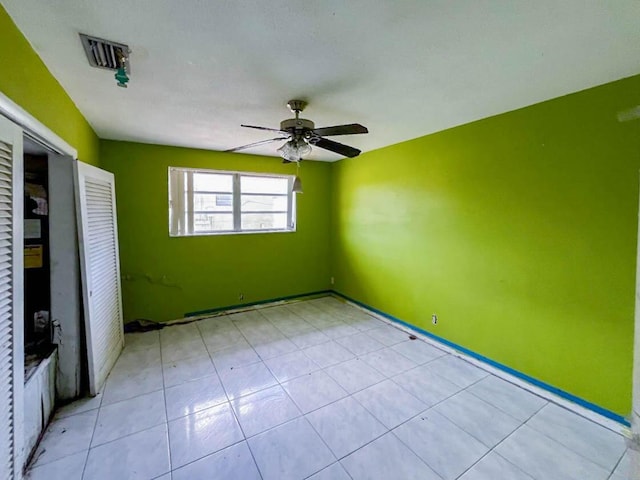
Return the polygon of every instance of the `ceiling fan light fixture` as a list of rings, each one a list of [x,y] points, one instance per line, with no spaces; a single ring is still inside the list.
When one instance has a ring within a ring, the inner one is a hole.
[[[288,141],[279,148],[277,150],[283,159],[292,162],[299,162],[305,156],[311,153],[311,147],[304,139],[300,138],[294,139]]]

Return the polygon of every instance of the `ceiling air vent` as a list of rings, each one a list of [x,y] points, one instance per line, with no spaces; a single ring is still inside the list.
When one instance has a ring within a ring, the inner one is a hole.
[[[130,51],[127,45],[94,37],[83,34],[79,34],[89,62],[91,66],[117,71],[122,65],[128,74],[130,73],[129,56]]]

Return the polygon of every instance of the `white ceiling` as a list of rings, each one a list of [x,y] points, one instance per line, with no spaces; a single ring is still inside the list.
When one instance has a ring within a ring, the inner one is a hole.
[[[414,0],[331,0],[327,1],[259,0],[178,1],[172,0],[0,0],[4,7],[102,139],[106,138],[222,150],[268,138],[270,133],[240,128],[241,123],[277,127],[282,119],[290,117],[285,101],[299,97],[310,102],[303,116],[322,126],[357,122],[369,127],[369,135],[332,138],[367,151],[640,73],[640,0]],[[132,73],[129,89],[118,88],[111,72],[89,67],[77,32],[130,44]],[[334,161],[339,156],[315,148],[311,158]],[[246,151],[275,156],[276,144]]]

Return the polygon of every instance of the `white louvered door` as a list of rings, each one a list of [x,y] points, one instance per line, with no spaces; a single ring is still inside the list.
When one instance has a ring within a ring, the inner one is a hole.
[[[0,479],[22,478],[21,431],[22,427],[24,363],[23,324],[23,168],[22,129],[5,118],[0,116]]]
[[[76,196],[85,324],[87,341],[89,384],[90,392],[94,396],[100,391],[124,344],[117,224],[114,174],[80,162],[76,162]]]

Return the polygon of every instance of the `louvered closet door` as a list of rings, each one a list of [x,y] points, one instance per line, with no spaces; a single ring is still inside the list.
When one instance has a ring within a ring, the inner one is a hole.
[[[23,254],[22,224],[23,220],[23,171],[22,130],[0,115],[0,479],[21,478],[21,455],[22,401],[24,363],[23,352]]]
[[[89,382],[90,392],[93,396],[100,391],[124,344],[116,209],[114,176],[110,173],[78,161],[76,167],[76,197],[78,208],[78,221],[85,323],[87,339]]]

